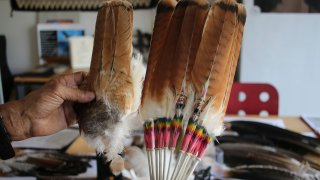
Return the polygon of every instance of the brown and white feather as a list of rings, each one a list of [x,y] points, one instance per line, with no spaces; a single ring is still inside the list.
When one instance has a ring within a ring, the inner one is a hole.
[[[139,91],[139,78],[141,82],[143,77],[140,72],[134,72],[142,68],[133,68],[132,63],[132,40],[133,18],[133,9],[129,2],[122,0],[109,0],[104,3],[98,12],[95,31],[94,46],[89,74],[84,88],[94,91],[96,95],[96,99],[90,103],[78,105],[76,109],[79,120],[79,125],[87,140],[91,144],[96,148],[99,153],[104,153],[108,160],[118,158],[118,153],[122,152],[124,138],[128,135],[131,127],[128,119],[132,120],[136,110],[132,107],[138,106],[136,102],[140,102],[141,88]],[[143,66],[140,60],[137,66]]]
[[[239,54],[242,36],[242,31],[238,29],[245,24],[239,22],[239,4],[233,0],[219,0],[214,3],[209,12],[196,60],[195,64],[192,70],[192,80],[194,84],[196,92],[199,97],[205,88],[206,92],[206,100],[209,101],[200,118],[200,120],[207,129],[210,132],[215,135],[219,135],[223,129],[223,118],[226,106],[230,93],[230,89],[232,85]]]

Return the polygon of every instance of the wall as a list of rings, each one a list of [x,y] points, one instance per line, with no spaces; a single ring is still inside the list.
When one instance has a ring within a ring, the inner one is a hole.
[[[9,66],[13,73],[18,73],[26,70],[31,68],[38,61],[37,57],[36,34],[36,13],[24,12],[13,12],[13,17],[10,17],[11,9],[9,0],[0,0],[0,34],[5,34],[7,41],[7,58]]]
[[[154,20],[156,12],[156,9],[151,9],[149,10],[134,10],[133,28],[142,30],[143,32],[147,32],[151,33],[152,32]],[[80,24],[84,25],[84,26],[86,29],[86,33],[90,35],[94,34],[95,23],[97,14],[97,12],[82,12],[80,13],[79,14],[79,18]]]
[[[320,75],[320,14],[288,14],[266,13],[260,13],[257,8],[251,6],[251,1],[247,5],[248,16],[243,40],[240,80],[243,82],[266,82],[275,85],[279,92],[280,98],[280,115],[296,115],[307,114],[320,115],[319,103],[320,101],[320,83],[319,79]]]
[[[34,12],[27,12],[13,11],[13,17],[10,17],[11,9],[9,0],[0,0],[0,34],[4,34],[7,39],[7,56],[9,67],[14,74],[29,70],[30,69],[38,64],[38,56],[36,38],[36,26],[38,17],[38,13]],[[134,11],[134,29],[138,28],[146,32],[151,32],[152,30],[155,13],[155,8],[150,10],[138,10]],[[87,34],[91,36],[94,32],[96,17],[97,12],[79,12],[79,22],[84,25]]]

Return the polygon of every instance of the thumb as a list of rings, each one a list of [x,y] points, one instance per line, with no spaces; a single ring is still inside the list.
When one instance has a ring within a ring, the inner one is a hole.
[[[73,101],[82,103],[86,103],[91,101],[95,98],[95,94],[93,92],[89,91],[81,90],[76,88],[68,87],[64,86],[61,93],[61,97],[65,100]]]

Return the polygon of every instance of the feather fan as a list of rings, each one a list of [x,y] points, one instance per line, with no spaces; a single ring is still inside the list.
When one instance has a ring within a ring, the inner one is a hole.
[[[223,130],[223,118],[230,93],[230,89],[232,85],[240,50],[243,30],[246,16],[244,6],[239,4],[234,0],[218,0],[210,7],[206,0],[180,0],[176,6],[174,11],[163,38],[163,48],[158,50],[157,58],[151,56],[148,65],[148,71],[144,86],[142,103],[140,110],[142,118],[145,122],[145,138],[147,149],[155,148],[155,154],[150,154],[151,173],[151,179],[186,179],[194,169],[202,157],[207,145],[212,141],[212,137],[219,135]],[[168,147],[169,141],[171,150],[170,160],[175,148],[180,148],[177,163],[172,172],[164,170],[172,165],[164,159],[167,155],[160,150]],[[178,142],[178,136],[181,136],[181,148]],[[151,50],[155,46],[152,41]],[[186,127],[184,134],[182,127]],[[155,25],[160,22],[155,21]]]

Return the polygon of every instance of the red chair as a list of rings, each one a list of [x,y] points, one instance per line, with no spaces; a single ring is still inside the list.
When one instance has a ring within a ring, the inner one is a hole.
[[[234,83],[231,92],[229,102],[227,109],[227,114],[242,114],[244,113],[248,115],[250,114],[253,115],[278,115],[279,97],[278,93],[275,87],[269,84],[264,84],[242,83]]]

